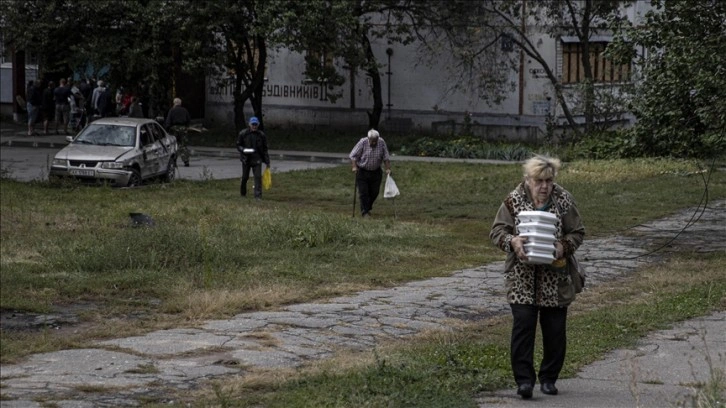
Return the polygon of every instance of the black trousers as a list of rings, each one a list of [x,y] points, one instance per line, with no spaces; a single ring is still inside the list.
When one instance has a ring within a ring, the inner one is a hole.
[[[373,204],[379,195],[382,178],[382,171],[380,168],[372,171],[359,168],[356,173],[356,181],[360,202],[360,208],[362,216],[368,213],[372,210]]]
[[[558,378],[564,362],[566,351],[566,329],[567,307],[543,307],[528,305],[510,304],[513,317],[513,323],[511,339],[511,364],[515,380],[518,385],[529,383],[533,386],[536,382],[535,371],[533,361],[538,315],[543,339],[543,356],[538,375],[540,383],[548,382],[554,384]]]
[[[240,188],[240,192],[241,196],[246,196],[247,190],[247,183],[249,179],[250,174],[250,170],[252,170],[254,179],[254,184],[253,189],[255,198],[261,198],[262,194],[262,175],[261,162],[257,162],[256,164],[251,164],[247,161],[242,161],[242,176]]]

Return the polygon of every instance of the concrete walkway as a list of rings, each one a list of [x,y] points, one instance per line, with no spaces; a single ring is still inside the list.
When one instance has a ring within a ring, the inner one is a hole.
[[[244,376],[251,368],[267,369],[296,367],[309,361],[329,357],[341,349],[366,350],[385,340],[406,338],[426,330],[450,330],[453,322],[509,312],[504,300],[501,262],[458,271],[449,276],[414,282],[391,289],[364,291],[351,296],[338,297],[323,303],[309,303],[283,307],[280,311],[244,313],[227,320],[207,321],[194,328],[153,331],[145,335],[96,342],[92,348],[61,351],[32,355],[22,364],[0,366],[3,399],[2,407],[41,407],[35,400],[51,401],[62,407],[105,406],[137,406],[140,399],[153,395],[163,397],[166,388],[189,389],[208,379],[229,375]],[[679,324],[674,329],[653,334],[635,350],[619,350],[583,370],[576,378],[557,382],[561,392],[556,398],[536,393],[534,398],[541,406],[564,407],[665,407],[673,404],[692,392],[687,385],[708,381],[710,375],[702,353],[706,344],[716,366],[725,369],[726,339],[726,312]],[[636,229],[645,236],[638,239],[619,237],[586,241],[579,252],[588,271],[588,285],[594,286],[604,281],[626,276],[643,264],[660,258],[664,253],[648,254],[643,246],[652,240],[670,237],[690,219],[694,210],[690,209]],[[672,247],[692,246],[699,251],[726,251],[726,200],[710,204],[697,222],[682,234]],[[520,401],[510,389],[482,396],[481,406],[524,406],[532,401]],[[96,389],[91,394],[77,391],[89,387]]]
[[[227,320],[206,321],[193,328],[154,331],[144,335],[95,342],[92,347],[32,355],[22,363],[0,366],[0,390],[3,408],[52,406],[63,407],[100,407],[141,406],[150,397],[167,398],[169,389],[186,390],[203,385],[205,380],[227,376],[245,376],[255,369],[293,368],[311,361],[331,357],[339,350],[369,350],[385,340],[409,338],[426,330],[452,330],[458,322],[509,313],[503,290],[502,262],[456,271],[450,276],[412,282],[396,288],[366,291],[321,302],[292,305],[276,311],[244,313]],[[593,408],[674,406],[693,392],[687,385],[708,381],[711,376],[702,351],[708,349],[716,367],[726,370],[726,313],[722,312],[677,325],[673,329],[652,334],[634,350],[618,350],[584,369],[573,379],[559,380],[560,396],[542,395],[536,388],[533,400],[522,401],[509,389],[483,395],[478,399],[481,407],[500,406],[513,407],[528,406]],[[588,273],[588,287],[629,275],[639,267],[663,258],[670,250],[726,251],[726,201],[710,202],[707,209],[688,209],[635,229],[639,238],[616,236],[585,241],[578,253]],[[689,222],[693,222],[665,251],[648,254],[647,245],[671,238]],[[693,213],[701,214],[694,222]],[[91,388],[93,392],[79,391]]]
[[[559,395],[555,396],[544,395],[536,386],[532,400],[522,400],[510,389],[484,394],[478,400],[481,408],[490,407],[522,408],[536,406],[540,408],[647,408],[692,407],[697,384],[705,384],[712,380],[710,368],[718,369],[726,373],[726,312],[722,311],[708,316],[679,323],[671,329],[652,333],[640,341],[636,348],[615,350],[599,361],[584,367],[574,378],[558,380]],[[712,361],[709,365],[707,355]]]

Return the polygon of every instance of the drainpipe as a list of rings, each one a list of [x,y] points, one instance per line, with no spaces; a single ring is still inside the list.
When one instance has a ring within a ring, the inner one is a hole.
[[[521,117],[523,115],[524,101],[524,83],[525,79],[524,70],[524,61],[525,55],[522,49],[520,48],[519,76],[519,94],[518,113]],[[527,36],[526,35],[526,0],[522,0],[521,32],[523,37]]]
[[[356,105],[356,96],[355,89],[356,91],[356,86],[355,79],[356,81],[355,71],[352,66],[351,68],[350,66],[349,80],[350,84],[350,109],[355,109]]]
[[[391,56],[393,55],[393,51],[390,47],[386,49],[386,53],[388,57],[388,66],[387,70],[388,82],[388,102],[386,106],[387,106],[388,112],[388,118],[386,119],[390,120],[391,118],[391,106],[392,108],[391,99],[391,78],[392,74],[391,69]]]

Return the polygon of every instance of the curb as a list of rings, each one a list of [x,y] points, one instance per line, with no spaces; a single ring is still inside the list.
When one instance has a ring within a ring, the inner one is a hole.
[[[317,162],[339,164],[343,164],[350,163],[347,154],[333,153],[307,152],[285,151],[269,150],[270,158],[276,160]],[[24,136],[20,137],[9,138],[0,142],[0,146],[7,147],[51,148],[59,149],[69,144],[65,141],[51,140],[42,140],[43,136],[31,138]],[[192,155],[212,157],[239,158],[239,153],[234,148],[220,148],[196,146],[188,146]],[[59,138],[54,136],[54,140]]]
[[[270,159],[288,161],[301,161],[337,164],[350,164],[348,153],[333,153],[306,151],[269,150]],[[30,137],[25,135],[21,132],[14,132],[13,136],[3,135],[0,141],[0,146],[9,147],[50,148],[60,149],[68,144],[63,135],[34,136]],[[458,163],[481,164],[512,164],[517,162],[501,160],[452,158],[438,157],[403,156],[391,155],[391,162],[402,161],[436,163]],[[211,157],[238,158],[239,152],[234,148],[195,146],[188,146],[192,155]]]
[[[320,162],[324,163],[343,164],[351,162],[346,154],[297,151],[270,150],[269,155],[272,160],[299,161]],[[239,159],[239,154],[235,148],[220,148],[196,146],[188,146],[193,155],[212,157],[225,157]]]
[[[15,147],[21,147],[44,148],[61,148],[67,145],[67,142],[40,141],[34,140],[24,140],[13,139],[9,140],[1,141],[0,146]]]

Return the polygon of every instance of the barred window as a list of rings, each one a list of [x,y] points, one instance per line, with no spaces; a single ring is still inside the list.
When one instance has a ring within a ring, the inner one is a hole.
[[[303,83],[320,82],[322,77],[326,77],[331,72],[335,72],[334,59],[332,54],[323,49],[310,49],[306,51],[305,59],[307,66],[307,72],[318,76],[318,78],[304,78]]]
[[[631,67],[629,63],[620,65],[613,63],[610,59],[605,57],[604,52],[608,42],[589,42],[589,57],[593,72],[593,80],[596,82],[613,83],[630,81]],[[582,62],[583,46],[581,42],[563,42],[562,47],[562,84],[571,84],[583,82],[585,78],[584,70]]]

